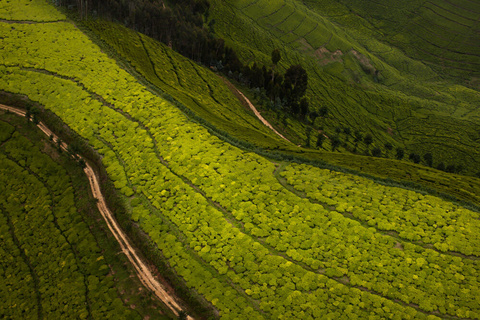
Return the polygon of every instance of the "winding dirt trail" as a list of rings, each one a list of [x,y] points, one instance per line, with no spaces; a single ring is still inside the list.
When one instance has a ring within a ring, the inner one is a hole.
[[[168,293],[164,286],[153,276],[152,272],[146,264],[140,259],[135,250],[130,243],[127,237],[116,221],[112,213],[107,206],[105,199],[101,191],[98,176],[87,161],[84,171],[88,178],[92,193],[97,200],[97,206],[108,227],[119,244],[122,250],[134,267],[138,277],[146,288],[151,290],[163,303],[169,307],[176,316],[179,316],[179,311],[183,310],[177,302],[175,297]],[[0,104],[0,109],[7,110],[17,115],[25,117],[27,113],[20,109]],[[58,137],[41,122],[37,125],[48,137],[53,136],[57,142]],[[60,147],[66,151],[68,145],[62,142]],[[187,319],[193,320],[192,316],[187,316]]]
[[[243,104],[248,106],[254,113],[257,118],[266,126],[272,130],[276,134],[285,140],[291,143],[291,141],[290,141],[281,134],[260,114],[256,108],[244,94],[235,87],[231,82],[224,78],[225,77],[220,76],[220,78],[224,81],[227,86],[239,99],[242,103]]]

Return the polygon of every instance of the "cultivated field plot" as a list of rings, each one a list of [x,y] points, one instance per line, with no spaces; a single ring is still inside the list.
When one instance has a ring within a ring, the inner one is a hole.
[[[117,55],[128,61],[147,81],[171,96],[207,123],[234,138],[258,145],[264,148],[285,148],[290,146],[284,140],[280,139],[269,129],[259,122],[257,118],[245,112],[245,108],[240,103],[237,97],[233,95],[221,78],[205,68],[185,58],[166,46],[144,35],[135,32],[119,25],[102,21],[92,21],[87,24],[97,36],[111,47]]]
[[[464,86],[467,82],[474,85],[480,59],[478,52],[478,26],[473,23],[477,12],[476,4],[466,5],[468,1],[432,3],[423,1],[410,1],[399,3],[352,1],[311,0],[307,1],[284,0],[270,1],[245,0],[241,1],[215,1],[211,17],[216,20],[215,31],[240,53],[245,61],[262,60],[267,64],[269,55],[274,48],[282,48],[281,69],[299,62],[308,71],[309,85],[307,93],[312,109],[327,107],[330,115],[321,124],[328,133],[339,127],[347,127],[373,135],[380,149],[387,142],[422,155],[431,151],[438,163],[461,165],[464,173],[475,175],[480,167],[480,151],[478,128],[480,121],[480,93]],[[414,118],[428,119],[429,128],[420,127]],[[290,130],[301,131],[301,126],[292,126]],[[460,76],[451,80],[446,74]],[[305,132],[296,132],[301,137]]]
[[[477,1],[459,0],[452,1],[448,0],[436,1],[415,0],[399,2],[391,1],[371,1],[367,2],[355,0],[343,0],[339,2],[379,29],[378,38],[401,48],[410,56],[422,60],[438,67],[444,72],[454,75],[466,75],[476,77],[480,74],[480,54],[479,35],[480,5]],[[311,0],[311,4],[329,16],[329,10],[322,9],[325,1],[329,4],[330,0]],[[345,18],[352,15],[346,12],[342,18],[337,16],[333,18],[341,23],[345,23]]]
[[[118,294],[111,271],[94,236],[77,208],[79,199],[74,190],[72,178],[65,168],[50,157],[47,153],[58,155],[53,142],[31,140],[8,123],[0,120],[0,294],[1,300],[0,317],[6,319],[108,319],[141,319],[140,315],[123,304]],[[24,121],[21,126],[29,126]]]
[[[467,255],[480,256],[480,238],[478,234],[480,227],[479,213],[468,210],[443,201],[438,198],[399,188],[383,186],[368,179],[322,169],[318,169],[302,165],[292,165],[280,174],[285,178],[287,183],[307,197],[351,218],[354,218],[365,224],[386,232],[393,231],[399,238],[410,241],[415,241],[428,247],[432,246],[443,252],[453,251]]]
[[[0,43],[5,49],[1,51],[0,90],[27,95],[61,117],[67,125],[86,139],[103,156],[102,160],[111,178],[131,209],[131,216],[150,237],[174,269],[185,281],[188,286],[203,296],[218,310],[222,319],[438,319],[449,315],[465,319],[474,319],[480,316],[479,288],[480,268],[476,250],[478,238],[467,232],[461,233],[465,245],[461,248],[448,238],[436,237],[435,244],[448,246],[435,250],[415,242],[423,233],[414,228],[407,229],[408,236],[384,234],[383,223],[395,223],[382,215],[370,226],[290,191],[291,187],[275,175],[278,165],[256,154],[243,151],[213,136],[202,126],[190,120],[173,104],[147,90],[109,58],[72,24],[67,22],[26,24],[0,22],[3,38]],[[472,257],[449,252],[452,246],[460,251],[471,247]],[[442,215],[453,207],[450,203],[443,203],[435,214]],[[477,214],[459,208],[460,216]],[[420,200],[418,194],[411,194],[412,201]],[[424,233],[436,236],[429,228]],[[435,204],[444,202],[435,198]]]

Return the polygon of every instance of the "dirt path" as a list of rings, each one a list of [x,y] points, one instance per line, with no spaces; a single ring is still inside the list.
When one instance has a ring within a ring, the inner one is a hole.
[[[220,76],[225,83],[229,88],[239,99],[242,103],[243,104],[248,106],[254,113],[257,118],[265,125],[272,130],[276,134],[285,140],[291,143],[291,141],[290,141],[281,134],[264,118],[261,115],[256,108],[245,95],[241,92],[230,82],[226,79]]]
[[[152,272],[144,262],[139,257],[130,243],[127,237],[116,221],[112,213],[107,206],[105,199],[100,189],[99,178],[89,163],[87,161],[84,171],[88,178],[92,192],[97,201],[97,206],[108,227],[118,242],[122,250],[134,267],[141,282],[149,289],[166,305],[167,305],[177,317],[182,309],[173,296],[167,292],[163,285],[153,276]],[[25,117],[26,112],[22,110],[0,104],[0,109],[4,109],[21,116]],[[41,122],[37,125],[48,137],[53,136],[56,142],[59,138]],[[68,146],[62,142],[60,147],[66,151]],[[194,320],[189,315],[187,319]]]

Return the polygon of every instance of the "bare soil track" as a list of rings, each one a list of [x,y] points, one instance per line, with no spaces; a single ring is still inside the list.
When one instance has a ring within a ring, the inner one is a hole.
[[[253,111],[255,115],[263,124],[269,128],[276,134],[280,137],[287,141],[291,143],[291,142],[276,130],[260,113],[247,97],[230,82],[223,77],[221,75],[220,77],[225,83],[235,96],[239,99],[241,103],[248,107]]]
[[[166,288],[153,276],[152,271],[140,258],[130,243],[126,235],[120,227],[114,217],[112,212],[108,208],[104,197],[100,189],[99,178],[89,163],[87,161],[84,171],[88,178],[93,196],[97,199],[97,206],[108,227],[121,247],[122,251],[127,257],[134,267],[138,277],[146,288],[152,291],[165,305],[169,307],[176,316],[179,316],[179,312],[183,310],[177,301],[178,299],[166,290]],[[27,113],[20,109],[0,104],[0,109],[7,110],[17,115],[25,117]],[[52,136],[57,142],[59,138],[41,122],[37,125],[48,137]],[[60,147],[66,151],[68,146],[62,142]],[[186,319],[193,320],[189,315]]]

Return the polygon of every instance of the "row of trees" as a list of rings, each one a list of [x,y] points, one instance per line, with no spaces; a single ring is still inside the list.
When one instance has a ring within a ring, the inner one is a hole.
[[[206,22],[210,6],[209,0],[185,0],[177,1],[173,4],[168,4],[161,0],[110,0],[106,1],[94,0],[79,0],[74,1],[62,0],[56,4],[72,7],[76,7],[82,19],[94,16],[118,21],[129,27],[164,43],[183,55],[207,66],[212,66],[237,80],[241,81],[250,87],[262,89],[271,101],[280,105],[288,112],[303,118],[307,115],[309,107],[308,101],[303,97],[307,88],[308,78],[306,71],[299,65],[293,65],[283,74],[277,71],[277,65],[281,58],[280,50],[276,49],[272,53],[272,67],[255,63],[251,66],[243,64],[234,50],[226,45],[223,39],[218,38],[213,35],[214,21],[207,25]]]
[[[213,61],[219,61],[228,56],[228,50],[225,46],[223,40],[213,37],[211,31],[213,24],[209,26],[205,24],[210,4],[207,0],[181,0],[171,3],[167,3],[161,0],[56,0],[57,5],[76,9],[81,19],[86,19],[90,17],[98,17],[119,22],[130,28],[145,34],[168,45],[183,55],[196,61],[209,64]]]
[[[352,132],[352,130],[348,127],[337,127],[335,130],[335,134],[328,137],[332,150],[334,151],[341,146],[348,148],[347,143],[350,139],[350,137],[353,137],[354,149],[349,151],[357,154],[358,143],[363,143],[366,148],[365,154],[376,157],[380,157],[384,156],[388,158],[392,157],[398,160],[402,160],[406,157],[404,148],[398,147],[394,147],[390,142],[384,143],[384,151],[381,147],[377,146],[370,150],[370,146],[374,144],[374,137],[369,133],[364,135],[359,131]],[[408,155],[408,159],[416,164],[421,163],[433,168],[450,173],[461,173],[463,170],[463,166],[452,164],[447,165],[442,161],[435,165],[434,166],[433,155],[430,151],[426,153],[422,156],[413,152]],[[322,127],[318,134],[316,144],[316,148],[322,148],[324,143],[327,138],[323,131]],[[311,129],[307,128],[307,147],[310,147],[310,139]],[[342,135],[344,139],[342,141]]]
[[[309,111],[309,104],[307,100],[304,96],[308,85],[308,75],[301,65],[293,65],[288,68],[284,74],[276,70],[278,62],[281,60],[280,50],[276,49],[271,53],[272,65],[269,69],[266,65],[261,66],[255,62],[251,67],[247,65],[235,64],[238,69],[233,70],[237,75],[238,79],[251,88],[262,90],[265,98],[285,111],[299,117],[300,116],[303,120]]]
[[[225,45],[224,40],[213,36],[214,21],[206,25],[210,4],[208,0],[181,0],[169,5],[161,0],[110,0],[106,1],[94,0],[58,0],[57,4],[63,6],[76,7],[81,18],[87,18],[93,16],[119,21],[129,27],[152,37],[170,46],[184,56],[209,66],[214,66],[219,70],[252,88],[256,88],[262,91],[265,98],[269,100],[270,104],[303,120],[309,115],[313,125],[317,116],[325,117],[329,111],[325,106],[317,112],[309,113],[309,101],[304,97],[308,84],[308,76],[305,70],[299,65],[293,65],[283,74],[277,70],[277,66],[281,59],[280,51],[276,49],[271,53],[272,66],[261,65],[255,62],[250,66],[242,63],[233,49]],[[357,153],[357,142],[362,142],[366,145],[368,153],[375,157],[388,156],[393,147],[390,143],[386,143],[384,153],[378,145],[369,152],[368,148],[373,144],[373,137],[369,134],[364,136],[358,132],[353,133],[355,147],[352,152]],[[415,163],[423,162],[433,168],[433,161],[430,152],[422,156],[412,152],[408,159]],[[441,161],[435,168],[447,172],[458,173],[463,170],[461,165],[457,166],[453,164],[446,165]],[[334,151],[344,143],[339,134],[330,137],[331,144]],[[400,160],[405,157],[404,149],[397,147],[394,157]],[[322,133],[317,136],[317,147],[321,147],[326,137]],[[345,133],[345,141],[351,134],[350,128],[344,128],[341,132]],[[310,147],[310,135],[307,135],[307,147]],[[36,122],[35,113],[31,113],[33,122]]]

